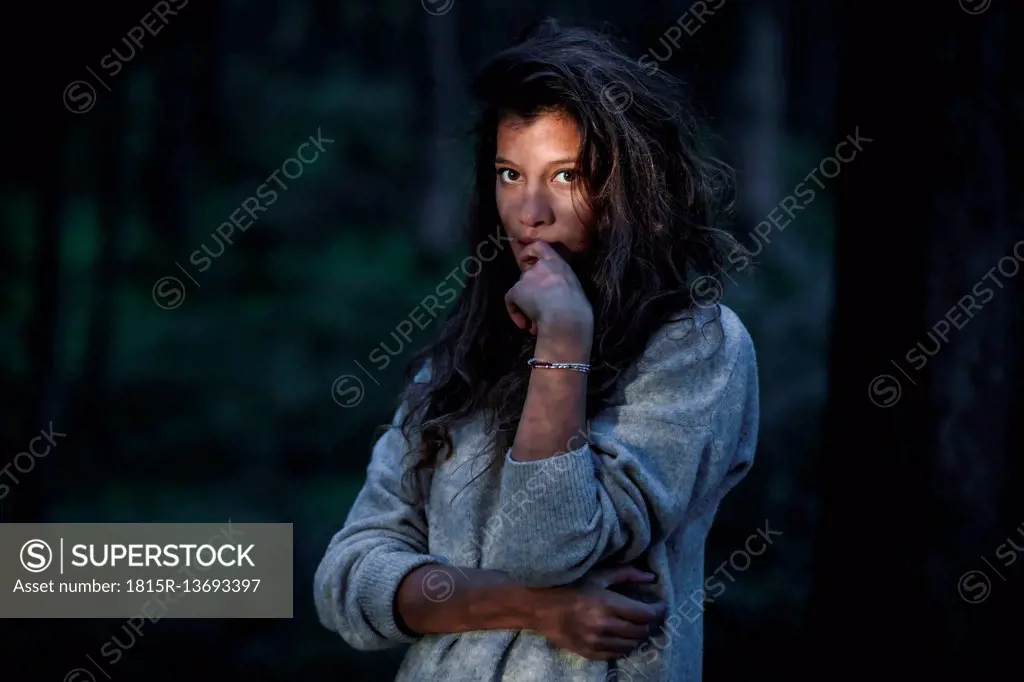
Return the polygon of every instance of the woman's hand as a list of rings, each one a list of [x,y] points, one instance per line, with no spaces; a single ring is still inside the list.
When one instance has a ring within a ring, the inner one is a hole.
[[[563,587],[547,588],[536,611],[534,629],[542,634],[555,645],[591,660],[609,660],[624,657],[633,651],[657,630],[663,621],[666,611],[665,603],[647,603],[628,598],[609,589],[612,585],[624,583],[652,583],[656,577],[631,566],[595,570],[576,584]]]
[[[591,306],[578,279],[570,266],[548,243],[538,240],[525,246],[519,257],[524,260],[535,259],[534,264],[522,274],[519,280],[506,294],[505,301],[508,312],[514,323],[522,329],[529,329],[534,336],[546,330],[556,334],[563,330],[576,332],[582,329],[592,329],[593,315]]]

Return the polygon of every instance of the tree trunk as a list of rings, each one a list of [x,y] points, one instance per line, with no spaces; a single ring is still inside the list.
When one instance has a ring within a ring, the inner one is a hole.
[[[762,220],[780,199],[781,188],[779,174],[781,169],[780,144],[783,126],[785,85],[782,28],[774,9],[762,0],[745,7],[744,28],[746,54],[736,81],[739,117],[736,122],[739,141],[739,164],[743,180],[740,184],[739,210],[745,224],[753,225]]]
[[[226,127],[223,123],[223,111],[230,110],[221,94],[227,92],[225,71],[229,60],[223,26],[230,20],[225,15],[227,11],[222,0],[213,0],[199,5],[195,25],[198,30],[192,39],[197,44],[195,73],[198,77],[195,87],[189,88],[195,92],[196,131],[192,135],[204,153],[204,165],[218,169],[235,170],[237,161],[233,156]],[[309,70],[316,72],[317,63]],[[326,20],[322,24],[330,25]]]
[[[928,29],[922,31],[919,13],[888,7],[883,18],[850,0],[843,5],[844,42],[841,46],[840,132],[872,139],[839,176],[838,284],[831,354],[830,399],[819,482],[824,501],[808,633],[811,668],[820,671],[818,656],[852,674],[904,674],[981,679],[1015,651],[1010,639],[1020,633],[1012,624],[1024,576],[996,573],[996,551],[1010,537],[1021,543],[1021,406],[1024,263],[1012,258],[1014,245],[1024,262],[1020,175],[1007,150],[1024,148],[1019,123],[1021,96],[1013,70],[1021,59],[1020,43],[1009,30],[1020,22],[1020,3],[994,3],[985,13],[970,15],[957,2],[930,9]]]
[[[195,60],[191,59],[188,47],[175,45],[168,54],[156,63],[156,96],[161,103],[152,117],[152,134],[143,167],[143,204],[147,224],[153,227],[161,254],[168,254],[156,264],[160,276],[169,275],[180,277],[189,293],[193,293],[192,285],[173,264],[177,260],[190,272],[196,269],[187,262],[190,250],[197,246],[196,235],[191,234],[194,192],[192,188],[194,175],[199,172],[193,134],[193,126],[197,117],[195,91],[188,83]]]
[[[457,246],[460,233],[459,222],[462,217],[462,196],[457,163],[459,152],[453,132],[459,120],[462,72],[459,62],[456,42],[458,34],[457,26],[460,3],[456,2],[443,16],[427,16],[419,20],[425,23],[427,50],[431,88],[429,98],[432,114],[425,152],[427,160],[429,183],[423,203],[418,235],[421,252],[428,260],[440,260]]]
[[[49,429],[51,422],[55,431],[66,433],[65,416],[62,411],[63,393],[57,366],[58,359],[57,344],[61,328],[60,245],[66,211],[67,186],[66,147],[69,121],[62,116],[45,136],[41,136],[30,163],[35,164],[35,177],[39,178],[35,212],[37,225],[33,246],[33,305],[25,330],[25,345],[29,362],[30,389],[23,399],[26,406],[23,423],[13,444],[17,449],[11,455],[26,451],[32,438]],[[0,504],[0,517],[4,522],[37,523],[46,521],[46,466],[51,460],[33,457],[31,469],[23,457],[17,459],[27,471],[16,468],[18,462],[13,463],[11,473],[19,479]],[[3,483],[11,484],[5,475]],[[38,450],[45,443],[36,443]]]
[[[115,327],[120,266],[119,247],[122,241],[125,206],[131,193],[127,184],[125,138],[125,92],[113,92],[107,106],[97,114],[102,117],[100,136],[98,167],[103,170],[97,176],[97,197],[99,220],[99,237],[96,257],[93,268],[92,300],[88,326],[83,374],[79,386],[83,389],[75,392],[80,402],[76,406],[85,417],[75,423],[91,431],[93,446],[107,464],[118,463],[116,431],[117,415],[109,413],[112,339]],[[84,468],[90,464],[79,461]]]
[[[798,0],[789,5],[790,10],[786,24],[791,36],[787,41],[790,78],[787,117],[791,128],[815,140],[833,139],[835,132],[835,106],[838,72],[837,36],[842,27],[837,26],[838,8],[835,3],[816,0]]]

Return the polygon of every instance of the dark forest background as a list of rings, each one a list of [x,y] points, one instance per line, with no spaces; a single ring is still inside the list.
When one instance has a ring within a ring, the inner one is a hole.
[[[106,673],[114,680],[177,680],[189,676],[250,680],[391,680],[402,652],[357,653],[317,623],[311,596],[312,572],[361,485],[376,426],[391,417],[404,363],[437,329],[418,330],[384,370],[368,359],[415,307],[466,256],[457,236],[470,168],[468,73],[533,20],[547,15],[609,29],[681,79],[715,135],[715,150],[738,171],[738,206],[732,228],[758,255],[758,265],[726,282],[725,301],[743,317],[759,350],[762,419],[756,466],[723,505],[708,544],[709,574],[765,522],[783,534],[705,610],[705,676],[711,680],[762,680],[894,673],[987,679],[1020,648],[1024,556],[1024,514],[1024,362],[1024,193],[1022,185],[1021,3],[1014,0],[866,3],[855,0],[569,0],[173,1],[181,9],[130,55],[124,39],[156,3],[19,9],[5,19],[11,76],[5,106],[0,262],[1,467],[49,424],[67,436],[0,500],[1,522],[289,521],[295,526],[295,604],[293,620],[163,620],[153,623]],[[123,620],[3,621],[4,680],[61,679],[122,631]],[[212,233],[317,131],[332,141],[255,222],[203,268],[190,254],[221,249]],[[801,182],[857,130],[870,141],[830,179],[784,229],[755,230]],[[972,291],[978,305],[967,318],[955,309]],[[117,47],[121,69],[103,59]]]

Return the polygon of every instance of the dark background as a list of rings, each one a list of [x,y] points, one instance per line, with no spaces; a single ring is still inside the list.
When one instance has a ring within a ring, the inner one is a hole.
[[[743,317],[759,350],[762,416],[756,467],[723,505],[708,545],[709,575],[765,523],[782,534],[705,610],[706,679],[771,680],[893,673],[984,679],[1011,662],[1021,639],[1021,598],[1024,533],[1023,277],[1012,249],[1024,237],[1021,171],[1021,3],[1009,0],[866,3],[855,0],[727,0],[700,24],[687,0],[442,1],[192,0],[113,74],[100,63],[122,40],[155,3],[13,8],[5,20],[8,71],[2,197],[1,467],[51,423],[65,438],[0,500],[0,522],[293,522],[296,604],[292,621],[164,620],[147,625],[115,665],[98,653],[114,636],[127,645],[123,620],[3,621],[4,680],[58,680],[93,657],[114,680],[243,679],[391,680],[403,651],[361,654],[318,625],[311,600],[312,573],[359,489],[377,425],[391,417],[405,362],[437,329],[418,330],[384,370],[367,359],[412,311],[463,259],[457,224],[470,173],[468,74],[483,57],[509,44],[524,25],[547,14],[617,31],[637,58],[652,49],[701,106],[720,154],[738,170],[738,210],[732,229],[756,252],[759,264],[728,282],[725,301]],[[317,130],[332,141],[260,218],[200,271],[191,253],[221,248],[210,234]],[[854,130],[871,140],[788,226],[758,238],[752,231]],[[946,313],[982,281],[993,293],[970,318]],[[346,374],[363,381],[358,403],[335,382]],[[919,341],[929,352],[919,368],[906,357]]]

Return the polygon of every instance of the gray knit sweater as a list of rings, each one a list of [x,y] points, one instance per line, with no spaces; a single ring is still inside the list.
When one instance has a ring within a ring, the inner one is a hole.
[[[395,681],[508,682],[696,682],[701,679],[705,540],[722,497],[743,478],[753,461],[759,416],[757,367],[752,340],[736,314],[725,306],[692,309],[690,319],[665,325],[653,335],[643,356],[621,379],[612,404],[590,419],[579,449],[544,460],[517,463],[504,452],[501,466],[494,466],[463,490],[483,468],[483,458],[469,461],[490,445],[479,418],[452,433],[455,451],[431,476],[426,512],[417,512],[402,476],[411,459],[403,456],[410,447],[397,428],[391,428],[375,444],[364,485],[340,531],[333,537],[315,576],[315,600],[321,622],[358,650],[373,650],[411,643]],[[413,569],[431,563],[501,570],[527,586],[548,586],[568,584],[598,566],[639,561],[660,577],[653,588],[668,605],[668,616],[660,631],[630,656],[615,662],[591,661],[557,648],[540,634],[526,630],[498,630],[411,637],[395,625],[393,603],[399,583]],[[394,427],[403,415],[404,404],[395,414]]]

